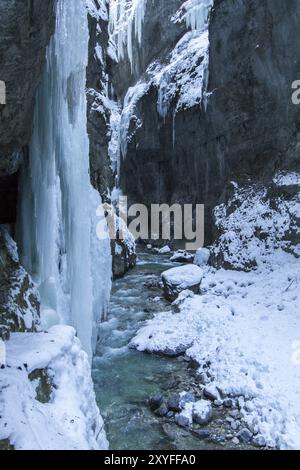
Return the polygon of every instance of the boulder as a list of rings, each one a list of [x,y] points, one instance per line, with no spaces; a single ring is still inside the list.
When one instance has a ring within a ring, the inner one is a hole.
[[[186,251],[182,250],[179,250],[174,253],[174,254],[170,259],[171,262],[184,263],[193,263],[194,259],[194,255]]]
[[[172,302],[179,296],[179,294],[185,290],[189,290],[197,294],[199,291],[200,285],[203,277],[203,273],[202,269],[195,265],[181,266],[183,267],[173,268],[164,272],[162,275],[162,279],[164,287],[164,292],[166,299]]]
[[[198,424],[202,425],[206,425],[207,424],[211,421],[212,417],[212,407],[211,403],[205,400],[201,400],[197,402],[196,402],[193,407],[193,421]]]

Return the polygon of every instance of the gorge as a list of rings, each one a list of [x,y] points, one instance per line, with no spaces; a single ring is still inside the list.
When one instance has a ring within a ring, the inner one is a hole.
[[[0,84],[5,84],[5,98],[0,105],[0,449],[34,450],[79,449],[199,449],[300,448],[299,365],[293,356],[299,337],[300,178],[299,151],[299,107],[293,103],[293,85],[300,71],[298,27],[300,3],[294,0],[0,0]],[[126,195],[129,205],[142,204],[151,212],[153,205],[205,205],[205,247],[193,253],[182,250],[185,240],[162,240],[152,235],[136,241],[124,222],[118,200]],[[108,230],[110,223],[121,238],[109,239]],[[107,236],[99,237],[99,225]]]

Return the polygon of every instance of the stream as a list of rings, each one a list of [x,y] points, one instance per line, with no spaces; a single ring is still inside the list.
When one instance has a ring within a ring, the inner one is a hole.
[[[128,344],[142,324],[157,312],[172,308],[164,299],[160,288],[144,286],[152,281],[158,281],[162,272],[174,266],[166,257],[143,253],[139,255],[137,266],[123,278],[114,282],[111,299],[108,320],[100,326],[96,353],[93,363],[93,376],[97,401],[105,422],[105,426],[111,450],[175,450],[220,449],[235,447],[223,437],[220,443],[217,438],[214,442],[200,439],[187,430],[176,425],[173,420],[156,416],[148,407],[148,400],[151,395],[159,393],[167,397],[183,390],[194,390],[196,386],[196,373],[183,358],[170,358],[138,352],[128,348]],[[227,424],[226,417],[221,415],[210,426],[212,432],[217,436],[224,435],[223,423]]]

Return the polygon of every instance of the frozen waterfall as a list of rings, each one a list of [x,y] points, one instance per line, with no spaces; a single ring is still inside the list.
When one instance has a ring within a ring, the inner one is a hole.
[[[25,162],[21,177],[20,198],[18,222],[18,237],[22,260],[25,267],[33,276],[39,287],[41,298],[41,307],[42,324],[46,328],[56,323],[66,323],[74,326],[86,351],[91,355],[96,323],[105,316],[109,298],[111,283],[111,253],[109,240],[99,241],[96,234],[96,226],[99,220],[96,211],[101,203],[100,195],[91,187],[89,173],[89,142],[87,132],[87,113],[85,93],[89,35],[85,0],[58,0],[56,31],[47,50],[47,63],[37,95],[33,135],[28,157]]]

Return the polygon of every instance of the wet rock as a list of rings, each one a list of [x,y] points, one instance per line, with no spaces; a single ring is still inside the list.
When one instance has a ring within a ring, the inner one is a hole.
[[[232,408],[233,406],[233,400],[231,399],[225,399],[223,402],[223,406],[226,408]]]
[[[188,403],[193,403],[197,400],[196,399],[194,394],[190,392],[186,392],[185,394],[181,396],[180,403],[181,407],[184,408],[184,406]]]
[[[201,400],[194,404],[193,411],[193,421],[198,424],[202,425],[206,425],[207,424],[211,421],[212,417],[212,407],[209,401]]]
[[[203,277],[203,273],[202,269],[197,266],[193,265],[189,265],[176,268],[174,268],[164,272],[162,275],[162,280],[164,287],[164,292],[166,299],[172,302],[178,297],[180,293],[186,290],[189,290],[197,294],[199,293],[200,285]]]
[[[238,439],[244,444],[248,444],[252,439],[253,435],[247,428],[243,428],[237,435]]]
[[[236,445],[238,445],[240,442],[238,438],[236,437],[235,437],[232,439],[232,443]]]
[[[190,423],[189,419],[185,416],[181,415],[183,414],[179,414],[175,416],[175,420],[176,424],[180,426],[181,427],[188,427]]]
[[[175,440],[177,436],[176,431],[175,431],[173,426],[167,423],[162,426],[162,427],[165,434],[170,440]]]
[[[165,403],[163,403],[159,408],[154,411],[155,414],[160,417],[165,417],[168,413],[168,409]]]
[[[168,400],[167,405],[169,410],[179,413],[182,409],[181,402],[181,398],[179,394],[178,395],[174,395]]]
[[[199,439],[202,440],[209,439],[211,434],[210,435],[210,431],[205,429],[199,429],[197,430],[193,430],[192,433],[195,436]]]
[[[154,411],[155,410],[159,408],[162,405],[163,401],[163,397],[161,394],[157,394],[152,396],[149,398],[149,405],[150,409]]]

